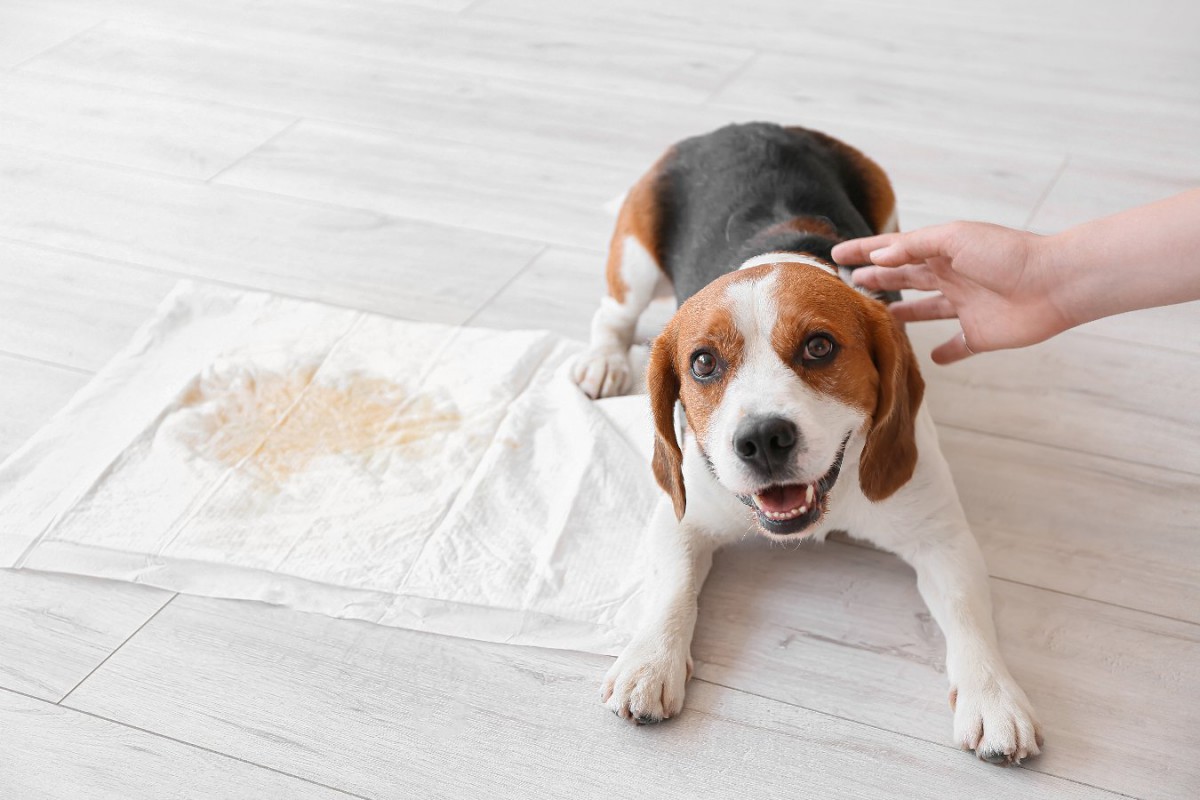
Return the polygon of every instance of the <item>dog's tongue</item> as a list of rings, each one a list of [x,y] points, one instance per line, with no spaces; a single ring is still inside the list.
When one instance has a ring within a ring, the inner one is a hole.
[[[760,509],[775,513],[781,513],[790,511],[806,504],[807,484],[794,484],[796,485],[774,486],[755,496],[756,503]]]

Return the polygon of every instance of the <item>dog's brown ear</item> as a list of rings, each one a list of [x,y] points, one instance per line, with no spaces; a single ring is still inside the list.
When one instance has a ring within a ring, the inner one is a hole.
[[[686,506],[686,497],[682,472],[682,453],[676,434],[674,409],[679,397],[681,384],[675,361],[677,335],[674,324],[668,324],[667,328],[653,342],[647,373],[647,382],[656,432],[652,463],[653,472],[660,487],[671,496],[677,518],[682,519]]]
[[[924,383],[907,336],[886,310],[872,307],[868,324],[872,341],[872,355],[879,379],[877,405],[861,458],[859,472],[860,485],[865,496],[872,501],[880,501],[890,496],[912,477],[918,456],[915,438],[915,420],[923,397]]]

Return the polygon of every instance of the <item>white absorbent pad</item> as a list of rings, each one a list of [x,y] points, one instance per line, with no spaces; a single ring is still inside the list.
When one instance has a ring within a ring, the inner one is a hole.
[[[477,639],[616,653],[638,615],[638,550],[659,496],[648,465],[653,433],[644,396],[592,402],[569,380],[569,364],[582,345],[546,332],[509,332],[414,323],[309,302],[181,284],[128,346],[39,433],[0,467],[0,566],[83,574],[147,584],[193,594],[260,600],[312,612]]]

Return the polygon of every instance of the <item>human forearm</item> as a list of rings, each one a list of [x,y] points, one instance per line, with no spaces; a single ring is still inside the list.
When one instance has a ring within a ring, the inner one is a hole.
[[[1039,240],[1034,252],[1053,290],[1053,302],[1072,326],[1121,312],[1200,299],[1200,190],[1193,190],[1170,198],[1083,224]]]

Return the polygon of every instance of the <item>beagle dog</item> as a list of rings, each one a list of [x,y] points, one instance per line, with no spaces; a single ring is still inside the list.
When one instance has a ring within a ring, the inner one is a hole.
[[[907,337],[885,308],[893,296],[873,296],[851,287],[848,270],[834,265],[829,252],[838,241],[897,229],[893,190],[883,170],[857,150],[817,131],[756,122],[728,127],[675,144],[630,191],[619,214],[607,262],[607,294],[593,319],[590,347],[572,368],[574,379],[591,398],[617,395],[631,388],[630,348],[638,319],[658,291],[673,288],[679,309],[653,344],[646,378],[655,427],[653,472],[664,493],[651,527],[644,591],[649,603],[641,627],[605,677],[601,700],[617,715],[643,724],[679,714],[693,666],[690,652],[699,595],[716,549],[755,530],[772,541],[820,540],[840,529],[899,555],[915,569],[920,592],[945,636],[955,741],[987,761],[1012,764],[1039,753],[1042,739],[1031,705],[1002,660],[993,625],[987,568],[964,514],[923,398],[924,385]],[[676,404],[684,414],[677,430]]]

